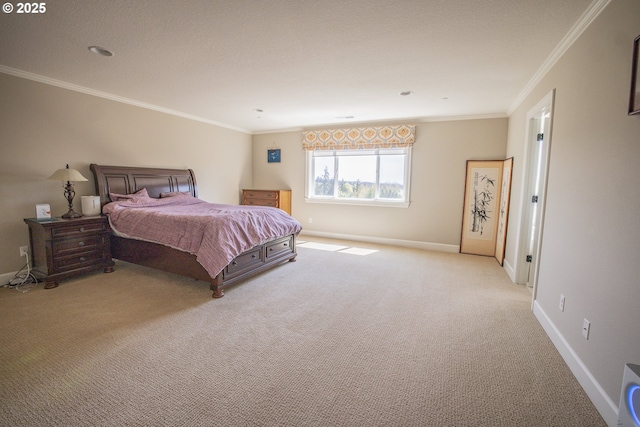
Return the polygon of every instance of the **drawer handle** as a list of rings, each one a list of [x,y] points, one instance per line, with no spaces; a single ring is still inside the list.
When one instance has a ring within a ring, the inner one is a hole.
[[[284,243],[284,246],[288,246],[288,243]]]
[[[84,257],[80,257],[80,261],[83,262],[87,259]]]
[[[85,228],[83,227],[82,227],[78,230],[81,232],[85,232]]]
[[[86,244],[82,241],[78,243],[78,246],[82,247],[83,246]]]
[[[253,253],[252,258],[256,258],[256,255],[254,254]]]
[[[232,261],[232,265],[237,265],[237,262],[236,261]]]

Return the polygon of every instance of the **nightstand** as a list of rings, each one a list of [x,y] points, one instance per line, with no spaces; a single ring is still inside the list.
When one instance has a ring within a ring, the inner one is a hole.
[[[111,273],[115,264],[112,259],[110,244],[110,227],[106,216],[96,216],[71,219],[54,218],[49,220],[37,220],[33,218],[23,219],[29,227],[30,245],[30,251],[34,275],[39,279],[45,280],[45,289],[56,288],[59,280],[103,268],[105,273]]]
[[[242,189],[242,198],[241,205],[250,205],[267,206],[279,208],[291,215],[291,190],[264,190]]]

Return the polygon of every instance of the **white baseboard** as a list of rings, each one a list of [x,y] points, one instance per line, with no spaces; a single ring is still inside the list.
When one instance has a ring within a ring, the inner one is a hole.
[[[367,236],[332,233],[312,231],[302,229],[301,235],[347,240],[348,240],[398,246],[405,247],[451,253],[459,253],[460,245],[450,245],[434,243],[395,239]]]
[[[609,427],[610,426],[616,426],[618,418],[618,405],[614,403],[568,343],[564,338],[538,303],[539,302],[535,301],[533,310],[534,314],[551,340],[594,405]]]
[[[0,286],[5,286],[3,285],[9,284],[9,281],[14,278],[17,273],[18,272],[11,272],[13,273],[8,273],[0,274]]]
[[[516,279],[515,270],[506,259],[505,259],[503,263],[503,267],[507,273],[509,277],[513,283],[517,283]]]

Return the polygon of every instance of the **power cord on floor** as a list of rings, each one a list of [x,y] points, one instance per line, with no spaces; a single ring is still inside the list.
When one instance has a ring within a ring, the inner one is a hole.
[[[36,287],[38,280],[31,272],[29,257],[28,251],[26,254],[27,260],[26,264],[21,268],[9,282],[8,285],[10,289],[14,289],[23,293],[28,291]]]

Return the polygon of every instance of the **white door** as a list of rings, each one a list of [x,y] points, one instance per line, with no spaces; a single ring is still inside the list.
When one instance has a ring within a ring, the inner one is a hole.
[[[537,277],[539,267],[544,215],[544,206],[551,138],[551,128],[553,113],[553,92],[551,92],[527,114],[527,138],[525,182],[523,204],[522,208],[523,218],[521,233],[521,242],[518,259],[518,283],[525,284],[532,290],[533,298],[535,300]]]

